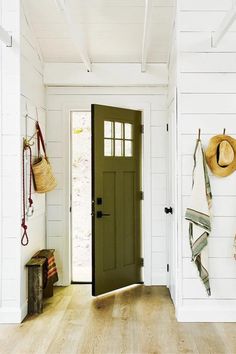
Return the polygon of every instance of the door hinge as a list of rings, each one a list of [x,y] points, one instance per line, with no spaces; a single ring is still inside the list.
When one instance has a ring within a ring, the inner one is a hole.
[[[169,272],[169,264],[167,264],[167,272]]]
[[[141,128],[141,134],[144,134],[144,125],[142,123]]]
[[[140,259],[140,266],[143,267],[144,265],[144,258],[142,256]]]
[[[144,200],[144,192],[142,191],[140,191],[140,200]]]
[[[166,129],[168,133],[169,130],[169,124],[166,124]]]
[[[71,214],[72,210],[72,207],[70,206],[69,211]]]

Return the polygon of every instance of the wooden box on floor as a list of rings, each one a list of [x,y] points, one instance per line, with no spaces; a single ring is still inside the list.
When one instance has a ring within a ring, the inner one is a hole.
[[[43,298],[45,298],[53,296],[53,283],[48,283],[44,289],[44,268],[46,265],[47,259],[44,257],[39,257],[37,252],[30,260],[26,265],[28,269],[28,314],[38,314],[42,313],[43,309]],[[55,250],[50,250],[54,253]]]

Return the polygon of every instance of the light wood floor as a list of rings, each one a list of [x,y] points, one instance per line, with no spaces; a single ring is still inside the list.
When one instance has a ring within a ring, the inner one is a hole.
[[[129,288],[98,298],[91,298],[89,285],[74,285],[66,288],[56,288],[54,296],[45,303],[45,309],[43,314],[27,318],[22,325],[0,325],[0,354],[6,354],[10,353],[19,354],[37,353],[64,354],[80,353],[85,354],[91,353],[98,354],[169,354],[181,353],[216,354],[220,353],[229,354],[236,354],[236,324],[177,323],[174,314],[174,309],[169,296],[168,290],[164,287],[145,287],[141,285]]]

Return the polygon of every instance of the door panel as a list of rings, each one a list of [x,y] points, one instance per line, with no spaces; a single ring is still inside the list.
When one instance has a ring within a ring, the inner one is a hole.
[[[103,259],[103,271],[107,271],[110,270],[115,269],[116,263],[116,241],[115,218],[114,220],[115,212],[115,203],[116,197],[115,193],[116,189],[116,176],[114,172],[105,172],[103,175],[103,208],[105,211],[109,211],[109,217],[103,217],[102,225],[103,227],[103,243],[102,241],[103,249],[103,255],[107,254]],[[109,249],[109,252],[106,250]]]
[[[135,180],[135,176],[133,172],[125,172],[124,175],[124,261],[123,265],[130,265],[135,263]]]
[[[94,296],[129,285],[136,283],[141,281],[141,230],[141,203],[140,199],[141,179],[141,112],[127,109],[97,105],[92,105],[92,148],[93,152],[92,167],[92,189],[93,211],[92,221],[93,275],[93,281],[92,292]]]

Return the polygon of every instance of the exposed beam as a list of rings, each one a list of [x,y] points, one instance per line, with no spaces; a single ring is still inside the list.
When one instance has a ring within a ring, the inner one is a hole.
[[[8,47],[12,47],[12,37],[1,25],[0,27],[0,40]]]
[[[149,38],[151,24],[152,4],[152,0],[145,0],[145,10],[144,25],[142,43],[142,54],[141,67],[141,71],[144,72],[146,71],[147,58],[149,45]]]
[[[36,49],[37,54],[39,59],[41,63],[42,66],[44,62],[44,60],[41,49],[39,45],[39,43],[33,27],[29,12],[29,1],[31,0],[24,0],[20,3],[22,4],[22,8],[23,14],[25,18],[25,20],[28,26],[30,31],[36,39],[35,43]]]
[[[221,40],[227,32],[233,23],[236,19],[236,0],[233,0],[232,7],[227,13],[224,18],[217,30],[213,33],[212,38],[212,45],[213,47],[217,47],[217,46]]]
[[[63,13],[70,32],[72,39],[76,46],[79,52],[79,54],[88,72],[92,71],[90,58],[89,58],[86,46],[85,36],[84,34],[79,27],[75,20],[69,5],[68,6],[68,1],[62,0],[55,0],[59,8]]]

